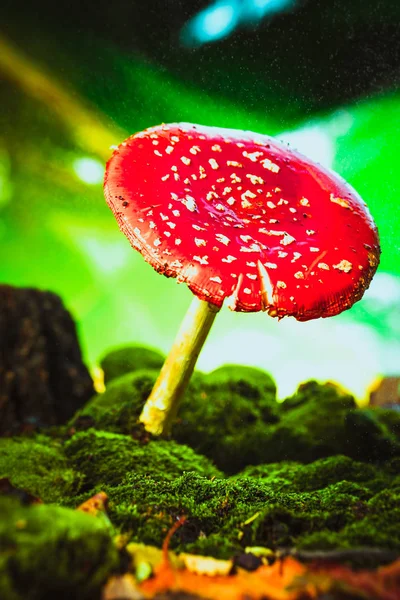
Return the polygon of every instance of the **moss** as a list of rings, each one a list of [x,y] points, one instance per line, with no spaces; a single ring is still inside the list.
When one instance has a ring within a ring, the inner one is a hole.
[[[386,459],[400,454],[400,444],[383,420],[390,421],[395,428],[395,420],[391,415],[358,409],[352,396],[343,392],[333,384],[320,384],[314,381],[301,385],[295,395],[280,405],[276,402],[276,387],[270,376],[259,369],[228,364],[207,375],[196,372],[182,401],[177,421],[173,426],[172,437],[178,442],[191,446],[195,451],[208,457],[224,472],[232,474],[249,465],[295,460],[306,463],[340,453],[362,461]],[[92,426],[98,429],[140,436],[141,426],[137,420],[155,381],[159,371],[142,369],[113,380],[108,384],[105,393],[95,396],[70,424],[76,429],[84,429]]]
[[[295,492],[314,491],[336,483],[356,483],[363,484],[374,492],[380,491],[387,486],[390,480],[389,474],[373,466],[353,460],[345,456],[339,455],[318,460],[306,465],[294,462],[286,462],[247,467],[244,471],[238,474],[238,477],[254,477],[267,483],[275,489]]]
[[[400,439],[400,410],[390,409],[374,408],[369,410],[379,421],[381,423],[398,439]]]
[[[138,418],[145,402],[150,393],[159,371],[142,369],[113,380],[108,384],[104,393],[95,395],[80,412],[79,411],[71,421],[70,426],[78,430],[93,427],[102,430],[131,434],[138,428]]]
[[[351,411],[346,415],[345,424],[345,430],[351,443],[351,448],[348,452],[355,458],[359,457],[365,460],[384,460],[400,454],[400,442],[384,423],[379,421],[379,413],[372,410],[359,410],[355,411]]]
[[[260,439],[268,435],[265,425],[278,422],[278,405],[276,401],[276,387],[271,377],[266,373],[258,369],[233,365],[226,365],[198,379],[190,388],[183,399],[180,407],[178,419],[173,428],[172,435],[177,441],[191,445],[195,450],[209,457],[223,470],[228,473],[238,471],[250,462],[262,460],[259,453]]]
[[[100,520],[80,512],[54,506],[36,505],[24,507],[14,500],[2,497],[0,501],[0,510],[2,517],[0,521],[0,597],[9,600],[45,600],[75,598],[79,600],[94,600],[100,597],[101,587],[108,575],[118,565],[118,556],[108,530]]]
[[[213,466],[207,458],[198,455],[190,448],[171,441],[151,441],[146,444],[142,444],[136,440],[124,435],[90,429],[90,430],[76,433],[65,445],[64,450],[72,466],[84,474],[86,489],[102,484],[118,485],[131,473],[142,476],[150,474],[155,478],[159,477],[167,480],[181,475],[183,471],[192,471],[207,476],[221,476],[220,472]]]
[[[62,502],[65,497],[77,494],[82,483],[82,476],[68,465],[62,449],[61,442],[43,435],[39,435],[32,438],[26,437],[0,439],[0,478],[7,478],[15,487],[26,491],[40,498],[45,502]]]
[[[400,530],[398,525],[400,521],[400,487],[396,490],[386,489],[375,495],[362,506],[362,516],[358,518],[353,518],[340,530],[333,533],[327,530],[317,532],[305,537],[299,541],[299,547],[311,549],[346,548],[359,547],[378,547],[400,551]]]
[[[112,524],[133,541],[160,547],[169,529],[180,515],[186,515],[187,521],[173,536],[171,544],[174,549],[227,558],[243,551],[244,546],[324,548],[344,548],[365,543],[400,550],[400,540],[394,529],[400,518],[397,507],[400,489],[399,460],[397,453],[396,420],[389,411],[357,410],[353,398],[333,385],[313,382],[301,386],[295,395],[280,405],[276,401],[275,385],[269,375],[259,370],[229,365],[206,375],[196,372],[186,393],[173,433],[174,440],[146,440],[138,423],[138,416],[157,376],[157,370],[140,369],[110,381],[104,394],[95,396],[74,420],[63,439],[58,441],[42,436],[3,441],[11,444],[3,459],[14,484],[45,499],[74,506],[101,490],[109,496],[109,514]],[[382,455],[368,445],[378,441]],[[213,461],[223,470],[227,477],[213,465]]]
[[[173,437],[177,442],[189,445],[196,451],[214,460],[218,467],[228,472],[234,472],[253,461],[262,461],[258,448],[258,437],[268,435],[264,424],[278,422],[278,405],[276,401],[276,387],[270,376],[259,369],[229,365],[216,370],[208,375],[196,372],[193,377],[181,405],[178,419],[173,429]],[[90,427],[115,432],[133,434],[141,428],[138,424],[138,417],[158,375],[158,371],[141,369],[113,380],[108,384],[105,392],[94,397],[75,417],[70,424],[75,429],[84,429]]]
[[[172,539],[172,547],[178,550],[209,554],[221,558],[229,558],[246,546],[259,545],[275,549],[282,546],[300,546],[318,548],[317,539],[321,541],[322,547],[345,547],[360,538],[364,523],[369,532],[370,543],[380,521],[384,533],[378,537],[382,547],[395,547],[400,550],[400,539],[393,537],[385,544],[383,538],[391,532],[391,516],[397,519],[395,506],[399,487],[389,491],[392,475],[378,466],[361,464],[346,457],[338,457],[337,465],[334,457],[306,465],[291,463],[252,468],[260,474],[265,469],[262,477],[249,476],[250,469],[239,475],[226,479],[209,479],[192,472],[170,479],[130,472],[119,485],[102,485],[110,499],[110,518],[122,531],[131,533],[133,541],[160,546],[168,530],[180,515],[186,515],[187,520]]]
[[[146,369],[151,369],[160,370],[164,362],[165,358],[160,352],[146,347],[131,345],[114,349],[106,354],[99,362],[104,373],[104,380],[107,385],[112,380],[131,372]]]

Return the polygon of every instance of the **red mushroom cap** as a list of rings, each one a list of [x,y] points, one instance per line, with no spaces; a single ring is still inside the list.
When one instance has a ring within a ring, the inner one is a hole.
[[[249,132],[181,123],[156,126],[131,136],[117,148],[107,165],[105,179],[105,196],[121,228],[131,243],[157,271],[186,283],[199,298],[220,306],[227,297],[230,309],[238,311],[266,311],[273,316],[291,315],[300,320],[332,316],[348,308],[364,294],[378,266],[380,253],[378,232],[365,204],[356,192],[337,175],[267,136]]]

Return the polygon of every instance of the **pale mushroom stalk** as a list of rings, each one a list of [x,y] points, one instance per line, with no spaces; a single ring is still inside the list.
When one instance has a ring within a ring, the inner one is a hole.
[[[165,436],[169,434],[172,423],[177,413],[180,400],[189,382],[201,350],[220,307],[209,303],[194,296],[173,344],[151,393],[147,400],[140,416],[140,420],[144,425],[147,431],[158,436]]]

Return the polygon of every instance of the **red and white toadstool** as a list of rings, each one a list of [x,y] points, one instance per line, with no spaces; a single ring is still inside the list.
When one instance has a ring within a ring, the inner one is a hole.
[[[231,310],[249,312],[262,310],[275,317],[292,316],[301,321],[335,315],[351,307],[367,289],[379,263],[380,250],[377,230],[365,204],[356,192],[340,177],[267,136],[241,131],[180,123],[159,125],[131,136],[116,149],[107,165],[105,177],[105,197],[121,228],[131,243],[158,272],[186,283],[194,294],[194,299],[140,418],[147,430],[156,435],[167,434],[176,413],[179,401],[193,371],[197,358],[215,317],[224,301]]]

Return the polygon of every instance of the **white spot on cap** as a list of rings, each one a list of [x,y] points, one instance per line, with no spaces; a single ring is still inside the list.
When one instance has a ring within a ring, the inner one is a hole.
[[[308,229],[310,230],[306,230],[307,235],[314,235],[316,232],[314,230]]]
[[[246,277],[247,277],[252,280],[256,280],[257,279],[257,275],[253,273],[246,273]]]
[[[286,289],[287,286],[285,282],[281,281],[277,281],[277,287],[281,289]]]
[[[234,197],[233,198],[232,196],[228,198],[226,202],[227,202],[228,205],[232,206],[234,205],[236,201]]]
[[[285,246],[290,244],[297,240],[293,237],[286,233],[282,239],[280,241],[281,244]]]
[[[152,229],[156,228],[156,226],[155,222],[151,221],[150,220],[149,225],[150,229]]]
[[[217,170],[219,167],[219,165],[215,159],[212,158],[208,160],[208,161],[210,165],[213,170]]]
[[[176,260],[172,262],[170,266],[172,267],[179,268],[183,266],[183,264],[178,260]]]
[[[221,146],[218,144],[214,144],[211,148],[212,150],[217,152],[221,152],[222,150]]]
[[[197,256],[193,256],[193,260],[195,260],[201,264],[204,265],[210,264],[208,262],[208,256],[204,256],[202,257],[195,255]]]
[[[196,246],[200,247],[202,246],[206,246],[207,243],[206,240],[198,238],[196,238],[194,239]]]
[[[222,258],[221,261],[228,264],[236,260],[237,260],[237,258],[231,255],[229,255],[225,258]]]
[[[269,262],[265,262],[267,263],[264,263],[264,265],[266,268],[275,269],[277,268],[277,264]]]
[[[280,167],[271,161],[271,160],[267,158],[261,161],[260,161],[263,167],[268,170],[274,173],[278,173],[280,171]]]
[[[252,153],[248,153],[247,151],[243,151],[243,156],[247,158],[253,162],[257,162],[258,157],[262,156],[262,152],[256,151]]]
[[[214,276],[216,277],[210,277],[209,280],[220,284],[222,283],[222,279],[218,276]]]
[[[160,157],[162,157],[162,153],[157,150],[154,150],[154,154]]]
[[[244,200],[247,198],[253,199],[256,198],[256,194],[255,194],[249,190],[247,190],[242,194],[241,195],[241,199]]]
[[[242,241],[246,243],[248,243],[252,238],[252,236],[248,235],[241,235],[239,236]]]
[[[288,256],[288,253],[280,250],[278,252],[278,257],[280,258],[284,258]]]
[[[276,205],[271,201],[267,201],[266,205],[270,208],[273,209],[277,208],[276,207]]]
[[[325,270],[329,270],[329,266],[325,263],[323,262],[319,262],[317,266],[321,269]]]
[[[240,248],[240,252],[261,252],[261,249],[259,245],[255,243],[252,243],[249,248],[242,246]]]
[[[319,248],[315,247],[311,247],[309,248],[310,252],[319,252],[320,250]]]
[[[168,180],[168,179],[170,176],[170,174],[166,174],[166,175],[161,177],[161,180],[164,181]]]
[[[240,162],[236,161],[228,160],[226,164],[227,164],[227,166],[242,168],[243,168],[243,166]]]
[[[230,176],[230,177],[232,181],[232,183],[239,183],[241,182],[241,178],[239,176],[238,177],[236,173],[232,173]]]
[[[333,268],[344,272],[347,273],[351,271],[352,267],[352,263],[344,259],[337,263],[339,264],[333,265]]]
[[[198,146],[192,146],[189,151],[191,154],[195,155],[201,151],[200,147]]]
[[[182,202],[190,212],[193,212],[198,211],[197,205],[194,198],[192,196],[186,195],[186,196],[182,201]]]
[[[181,158],[182,163],[188,166],[191,164],[191,159],[187,157],[183,156]]]
[[[231,191],[232,193],[232,188],[227,186],[227,187],[224,188],[222,192],[222,195],[226,195],[230,193]]]
[[[255,185],[259,184],[260,185],[264,184],[264,180],[260,177],[256,175],[250,174],[246,174],[246,177],[250,179],[251,183]]]
[[[174,229],[176,226],[176,224],[172,222],[168,221],[166,224],[172,229]]]
[[[182,240],[178,238],[176,238],[175,241],[175,245],[180,245]]]
[[[248,295],[251,294],[251,289],[246,287],[246,288],[243,289],[243,293],[248,294]]]
[[[167,154],[171,154],[172,153],[174,149],[173,146],[167,146],[165,150],[165,151]]]
[[[330,201],[339,205],[345,208],[349,209],[350,207],[349,201],[345,199],[339,197],[335,197],[334,194],[330,194]]]
[[[177,217],[180,217],[180,211],[176,209],[174,210],[172,210],[172,214]]]
[[[307,198],[303,197],[302,197],[299,202],[300,202],[300,205],[305,206],[310,206],[309,201]]]
[[[153,245],[157,247],[161,245],[162,241],[158,238],[154,240]]]
[[[304,275],[303,272],[299,271],[295,273],[294,276],[297,279],[304,279]]]
[[[215,236],[217,240],[221,243],[222,243],[227,246],[230,242],[231,240],[226,236],[222,234],[216,234]]]
[[[299,259],[302,255],[302,254],[298,252],[294,252],[293,255],[293,260],[292,258],[291,263],[293,263]]]
[[[207,193],[206,197],[207,201],[211,201],[213,198],[217,198],[219,197],[218,194],[213,191],[211,191]]]
[[[165,221],[169,219],[169,217],[160,212],[160,215],[162,219],[163,220]]]

